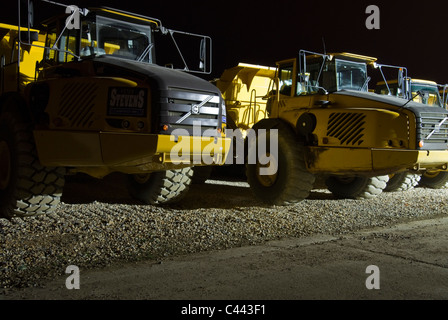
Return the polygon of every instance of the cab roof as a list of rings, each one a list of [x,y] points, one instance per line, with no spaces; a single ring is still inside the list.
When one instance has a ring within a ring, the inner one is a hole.
[[[145,16],[133,13],[128,12],[121,10],[108,7],[88,7],[88,14],[98,14],[102,16],[113,18],[130,22],[143,24],[155,26],[159,29],[162,25],[161,21],[158,19]],[[61,14],[53,16],[43,21],[42,25],[48,25],[55,21],[59,21],[61,19],[65,19],[68,15],[65,13],[61,13]]]
[[[368,64],[372,64],[376,62],[377,58],[373,57],[356,54],[345,52],[340,52],[336,53],[331,53],[325,54],[330,57],[330,60],[333,60],[335,58],[352,61],[359,62],[364,62]],[[321,55],[313,54],[307,55],[307,59],[312,59],[321,57]]]
[[[428,80],[416,79],[410,79],[411,83],[414,84],[422,84],[427,85],[438,86],[438,84],[436,82]],[[394,84],[398,83],[398,81],[397,79],[393,79],[386,82],[389,84]],[[385,81],[381,81],[376,84],[378,85],[385,85]]]
[[[162,26],[161,25],[161,21],[158,19],[153,18],[121,10],[108,7],[94,7],[92,8],[88,8],[89,11],[99,13],[106,16],[119,16],[123,18],[134,20],[138,20],[142,22],[151,23],[149,24],[154,24],[158,27]]]
[[[335,58],[345,58],[351,60],[356,60],[363,61],[369,64],[372,64],[377,61],[377,58],[373,57],[356,54],[344,52],[340,52],[342,53],[334,53],[328,54],[331,56]]]

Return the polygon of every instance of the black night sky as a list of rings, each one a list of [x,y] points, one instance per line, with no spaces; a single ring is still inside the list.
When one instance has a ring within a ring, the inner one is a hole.
[[[433,80],[441,84],[448,83],[448,1],[433,1],[316,1],[286,0],[262,1],[236,0],[220,1],[184,0],[143,1],[131,0],[94,0],[90,1],[60,0],[61,3],[76,5],[80,7],[99,6],[107,6],[160,19],[165,27],[178,30],[209,35],[213,40],[213,72],[210,79],[218,77],[225,68],[229,68],[240,62],[274,66],[276,61],[296,56],[300,49],[323,52],[323,38],[327,52],[348,52],[377,57],[380,63],[407,67],[410,77]],[[372,4],[380,8],[380,30],[368,30],[365,25],[367,17],[366,8]],[[1,22],[13,24],[17,21],[17,1],[13,0],[0,12]],[[52,8],[60,11],[64,8],[43,4],[36,0],[36,19],[48,17]]]

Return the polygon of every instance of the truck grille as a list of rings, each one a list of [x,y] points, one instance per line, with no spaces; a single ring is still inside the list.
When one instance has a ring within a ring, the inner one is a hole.
[[[161,107],[160,112],[160,123],[161,129],[160,133],[165,134],[172,134],[174,130],[179,129],[187,130],[190,135],[196,135],[201,131],[201,135],[212,136],[219,135],[216,129],[221,127],[222,116],[221,99],[218,95],[211,93],[201,93],[189,91],[185,91],[177,89],[162,91],[160,103]],[[162,130],[163,126],[168,126],[168,130]]]
[[[327,130],[327,136],[336,138],[340,140],[341,145],[361,145],[363,141],[364,133],[365,127],[364,129],[366,115],[361,113],[332,113],[329,117],[328,125]]]
[[[439,112],[420,112],[417,118],[417,134],[418,138],[419,138],[417,142],[423,140],[424,146],[420,149],[445,150],[448,148],[448,114]]]
[[[61,91],[59,105],[58,116],[67,120],[70,127],[79,129],[92,127],[93,121],[94,113],[93,109],[97,95],[98,86],[89,82],[85,83],[78,81],[74,81],[66,84]]]

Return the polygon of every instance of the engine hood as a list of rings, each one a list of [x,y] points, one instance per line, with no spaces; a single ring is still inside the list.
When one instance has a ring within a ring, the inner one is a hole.
[[[406,108],[419,107],[428,107],[428,106],[412,101],[408,103],[405,99],[397,97],[377,94],[375,93],[359,91],[349,90],[342,90],[337,92],[331,93],[330,96],[334,95],[337,99],[338,96],[346,96],[363,99],[387,104],[392,105],[397,107],[401,107],[405,106]],[[433,108],[435,107],[430,107]]]
[[[361,107],[383,108],[387,109],[392,106],[398,108],[403,108],[411,112],[415,118],[415,128],[416,134],[415,141],[424,141],[424,146],[416,146],[417,149],[434,150],[446,150],[448,146],[448,110],[437,106],[430,106],[420,103],[396,97],[383,95],[367,92],[345,90],[329,94],[329,100],[337,106],[339,98],[344,98],[346,102],[355,107]],[[371,101],[370,104],[365,102]]]
[[[135,61],[103,56],[93,59],[96,69],[103,67],[104,75],[111,77],[121,77],[125,78],[134,77],[140,78],[151,86],[151,112],[153,132],[159,134],[172,134],[176,129],[187,130],[190,135],[196,135],[200,129],[201,134],[210,134],[210,128],[215,136],[220,136],[222,124],[226,120],[225,109],[220,91],[216,86],[205,80],[182,71]]]
[[[108,65],[122,72],[125,70],[129,70],[130,72],[138,74],[156,82],[160,90],[164,90],[176,88],[195,91],[207,92],[220,95],[220,92],[217,87],[205,80],[186,72],[141,62],[124,59],[103,56],[92,59],[97,66],[99,64]]]

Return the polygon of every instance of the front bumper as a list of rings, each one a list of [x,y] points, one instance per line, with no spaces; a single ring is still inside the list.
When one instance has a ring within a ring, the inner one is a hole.
[[[307,167],[310,172],[322,174],[339,174],[344,175],[351,174],[376,175],[389,174],[407,170],[422,171],[430,170],[433,171],[447,171],[448,161],[448,150],[437,150],[433,151],[427,150],[409,150],[391,149],[337,148],[309,147],[309,151],[306,156]]]
[[[103,172],[109,172],[118,171],[128,173],[139,173],[201,165],[221,165],[225,163],[230,147],[231,139],[222,137],[205,137],[181,136],[129,133],[91,132],[36,130],[34,134],[39,160],[43,166],[56,166],[80,168],[86,168],[103,167]]]

